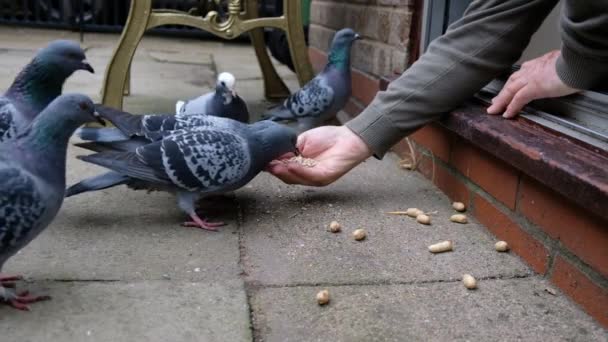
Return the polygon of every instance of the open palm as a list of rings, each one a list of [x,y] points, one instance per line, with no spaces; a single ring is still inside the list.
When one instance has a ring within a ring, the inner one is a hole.
[[[274,161],[268,166],[268,171],[288,184],[299,184],[315,186],[324,186],[332,183],[370,156],[371,152],[365,143],[354,133],[346,127],[330,126],[324,126],[306,132],[298,137],[298,147],[303,157],[315,159],[316,163],[315,167],[308,167],[295,163],[285,163],[281,161]]]

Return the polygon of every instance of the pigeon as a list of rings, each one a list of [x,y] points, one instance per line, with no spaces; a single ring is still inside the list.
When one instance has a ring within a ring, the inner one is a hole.
[[[84,52],[77,43],[67,40],[57,40],[52,42],[46,47],[40,50],[28,65],[19,73],[10,87],[0,98],[0,142],[13,138],[20,132],[52,101],[61,94],[64,82],[75,70],[86,70],[94,74],[93,67],[86,61]]]
[[[83,140],[92,142],[94,144],[75,144],[80,147],[93,146],[97,143],[122,142],[127,145],[134,143],[147,143],[159,140],[173,131],[189,128],[198,127],[214,127],[226,129],[234,129],[247,127],[246,124],[231,119],[202,114],[156,114],[136,115],[120,110],[98,104],[95,109],[101,117],[111,122],[117,128],[84,127],[78,130],[75,134]]]
[[[176,114],[206,114],[221,117],[228,118],[245,123],[249,123],[249,114],[247,106],[243,99],[238,96],[235,89],[236,78],[230,73],[224,72],[218,75],[215,91],[203,95],[197,98],[187,101],[178,101],[176,104]]]
[[[351,94],[352,87],[351,82],[350,55],[352,44],[361,37],[351,29],[347,28],[339,31],[335,34],[328,56],[328,62],[323,71],[300,89],[289,97],[280,105],[272,109],[262,117],[266,119],[276,121],[297,121],[300,132],[319,126],[336,115],[346,104]]]
[[[297,153],[296,145],[297,133],[290,128],[271,121],[261,121],[236,130],[213,127],[200,127],[174,131],[160,140],[141,146],[132,151],[105,151],[86,156],[80,156],[79,159],[108,168],[110,172],[84,181],[67,189],[68,196],[124,184],[137,188],[152,188],[176,193],[179,207],[193,219],[183,225],[216,231],[223,223],[213,223],[199,217],[195,210],[195,202],[202,196],[216,195],[235,190],[247,184],[273,160],[289,152]]]
[[[94,119],[94,104],[87,96],[75,94],[66,94],[58,97],[32,121],[33,122],[13,139],[0,143],[0,271],[7,260],[24,247],[51,223],[61,206],[64,198],[67,144],[70,137],[77,127]],[[21,279],[21,276],[11,276],[0,274],[0,301],[18,309],[28,310],[27,304],[49,298],[44,296],[32,296],[25,293],[17,293],[14,288],[14,281]]]

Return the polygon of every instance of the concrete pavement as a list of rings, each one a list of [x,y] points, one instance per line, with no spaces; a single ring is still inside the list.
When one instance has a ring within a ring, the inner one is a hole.
[[[452,211],[448,198],[419,174],[401,170],[391,155],[382,161],[369,160],[335,185],[322,189],[288,186],[264,173],[233,195],[205,201],[205,207],[212,217],[229,223],[217,233],[179,227],[185,217],[170,194],[137,192],[120,187],[67,199],[57,219],[47,231],[6,264],[4,272],[25,274],[28,282],[19,285],[54,297],[52,301],[35,304],[29,314],[0,306],[0,341],[487,341],[608,341],[608,333],[560,292],[548,293],[549,282],[532,272],[515,254],[494,252],[494,239],[477,221],[462,226],[448,221]],[[132,92],[124,107],[134,112],[172,111],[176,99],[196,96],[211,89],[217,71],[235,72],[239,94],[249,102],[252,112],[259,113],[268,105],[263,99],[261,77],[252,48],[244,45],[145,37],[134,62]],[[1,27],[0,32],[0,89],[5,89],[23,64],[46,42],[59,37],[78,38],[74,33]],[[82,91],[97,99],[104,70],[117,36],[86,34],[84,45],[97,74],[78,73],[66,83],[65,91]],[[68,183],[99,172],[100,168],[75,160],[74,156],[86,152],[77,148],[69,149]],[[406,217],[385,215],[386,211],[401,210],[415,206],[434,213],[432,226],[423,226]],[[454,241],[454,252],[433,255],[427,251],[428,244],[447,239]],[[478,290],[467,291],[459,281],[463,273],[471,273],[480,281]],[[330,304],[321,308],[315,302],[315,292],[328,287],[332,297]],[[366,228],[369,238],[359,243],[349,235],[356,228]],[[335,235],[326,231],[326,225],[334,219],[342,223],[343,231]],[[279,71],[292,89],[298,86],[295,77],[282,66]]]

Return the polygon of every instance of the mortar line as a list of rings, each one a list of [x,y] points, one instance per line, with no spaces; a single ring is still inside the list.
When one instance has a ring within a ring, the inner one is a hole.
[[[287,284],[263,284],[258,282],[252,281],[247,282],[247,286],[253,289],[276,288],[287,288],[310,287],[320,287],[324,286],[333,287],[339,287],[350,286],[354,287],[377,286],[403,285],[434,284],[451,283],[460,282],[462,278],[451,278],[449,279],[423,280],[421,281],[392,281],[388,280],[384,281],[356,282],[349,283],[345,282],[338,283],[328,282],[306,283],[307,282]],[[542,280],[543,277],[534,273],[530,273],[526,274],[503,276],[500,275],[494,276],[476,277],[477,280],[507,280],[530,279],[538,278]]]

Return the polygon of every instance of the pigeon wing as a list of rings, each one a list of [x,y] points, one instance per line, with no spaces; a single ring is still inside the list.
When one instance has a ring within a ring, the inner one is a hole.
[[[1,97],[0,100],[0,142],[4,141],[11,138],[15,136],[16,132],[15,124],[13,118],[13,114],[15,109],[8,99]]]
[[[286,100],[285,105],[296,117],[306,117],[310,116],[314,117],[318,117],[328,109],[331,107],[334,99],[334,91],[322,78],[316,77],[307,84],[301,89]]]
[[[230,131],[196,129],[183,134],[176,134],[164,139],[162,143],[162,160],[165,172],[175,185],[190,191],[199,191],[212,192],[225,190],[238,183],[245,178],[250,168],[251,162],[248,143],[242,136]],[[148,160],[145,155],[143,160]]]
[[[42,202],[40,193],[38,191],[34,182],[29,175],[16,168],[4,168],[0,170],[0,255],[9,248],[23,244],[27,240],[28,234],[39,222],[44,213],[45,207]]]

